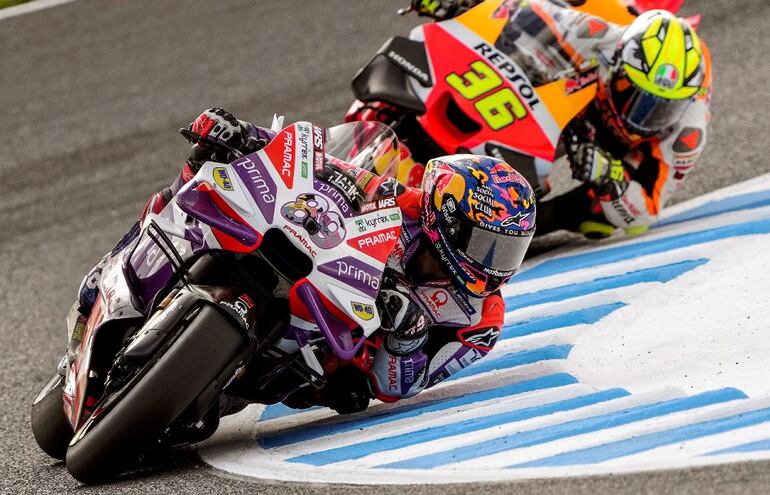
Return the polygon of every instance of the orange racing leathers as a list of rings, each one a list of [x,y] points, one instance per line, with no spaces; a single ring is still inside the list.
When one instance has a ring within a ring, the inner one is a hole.
[[[568,7],[563,2],[544,0],[506,0],[497,10],[507,12],[509,21],[494,44],[497,49],[510,55],[526,71],[529,78],[540,83],[568,77],[567,88],[577,90],[595,82],[598,86],[597,97],[567,127],[562,139],[589,140],[622,166],[614,188],[598,188],[590,182],[564,195],[538,205],[538,235],[562,228],[598,237],[609,235],[618,227],[631,234],[642,232],[657,219],[664,204],[693,168],[706,144],[707,128],[710,118],[709,107],[711,92],[711,64],[707,46],[700,40],[705,66],[704,84],[679,121],[656,135],[644,137],[630,134],[610,110],[605,83],[609,78],[609,68],[625,27]],[[443,5],[446,12],[461,13],[479,1],[463,1],[459,9],[449,6],[455,2],[421,2],[432,6]],[[578,155],[569,155],[573,170],[583,166]]]

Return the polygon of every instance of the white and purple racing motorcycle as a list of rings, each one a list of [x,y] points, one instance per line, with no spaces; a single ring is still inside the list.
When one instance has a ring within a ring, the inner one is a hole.
[[[64,460],[71,475],[87,484],[109,479],[131,467],[143,455],[156,449],[201,441],[214,433],[221,417],[254,402],[270,404],[286,400],[300,390],[325,386],[324,365],[330,360],[352,363],[366,372],[369,346],[377,346],[380,320],[375,302],[387,258],[399,236],[403,218],[395,200],[396,180],[382,180],[374,193],[365,193],[360,174],[372,169],[385,176],[395,171],[399,158],[398,140],[390,129],[376,122],[354,122],[326,130],[303,121],[280,130],[263,149],[245,156],[231,149],[237,158],[229,164],[207,162],[161,211],[146,215],[129,244],[106,258],[98,285],[98,296],[89,316],[80,315],[75,304],[68,318],[68,346],[55,374],[33,402],[32,429],[39,446],[51,456]]]

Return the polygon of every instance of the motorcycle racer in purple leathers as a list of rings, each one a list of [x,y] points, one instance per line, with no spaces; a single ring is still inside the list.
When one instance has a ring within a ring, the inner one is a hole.
[[[482,358],[493,348],[502,330],[505,306],[499,290],[519,268],[535,230],[535,205],[533,189],[521,175],[502,160],[471,155],[455,155],[432,160],[428,165],[421,189],[405,187],[390,178],[342,164],[339,172],[352,179],[362,190],[374,192],[395,189],[395,202],[401,208],[403,223],[395,249],[389,254],[377,301],[382,324],[382,345],[350,360],[323,363],[328,382],[321,390],[305,387],[282,399],[291,407],[328,406],[343,414],[365,409],[372,398],[390,402],[413,396]],[[192,141],[192,150],[178,179],[170,187],[152,195],[142,216],[161,211],[182,186],[194,176],[204,160],[227,162],[233,159],[227,148],[250,153],[263,147],[272,139],[274,132],[237,119],[231,114],[219,108],[211,108],[200,115],[189,127],[190,133],[201,137]],[[80,289],[80,312],[87,317],[94,302],[102,263],[98,263],[85,278]],[[106,258],[119,251],[138,234],[136,225]]]

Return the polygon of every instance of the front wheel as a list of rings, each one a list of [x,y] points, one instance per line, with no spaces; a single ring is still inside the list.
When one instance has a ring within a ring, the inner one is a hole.
[[[32,404],[31,423],[32,431],[36,441],[42,450],[55,459],[64,460],[68,445],[73,435],[73,431],[66,417],[63,407],[63,378],[57,373],[49,381]]]
[[[66,469],[78,480],[87,483],[95,483],[114,477],[132,464],[142,451],[150,447],[162,437],[164,433],[233,360],[246,344],[240,329],[215,307],[206,305],[165,353],[112,408],[82,435],[78,432],[66,454]]]

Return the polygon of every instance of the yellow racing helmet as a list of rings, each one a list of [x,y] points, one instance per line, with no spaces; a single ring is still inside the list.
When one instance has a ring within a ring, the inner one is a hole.
[[[610,73],[608,88],[611,109],[630,132],[643,136],[654,135],[673,125],[680,119],[703,85],[705,77],[705,64],[700,41],[694,29],[684,20],[665,10],[651,10],[637,17],[624,33],[618,47]]]

